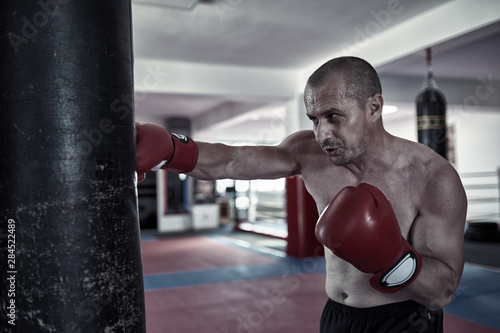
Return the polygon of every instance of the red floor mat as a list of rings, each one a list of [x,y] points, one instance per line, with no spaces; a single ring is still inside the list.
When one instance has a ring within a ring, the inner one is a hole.
[[[251,333],[263,333],[318,332],[321,313],[327,299],[324,289],[325,276],[320,274],[304,274],[292,276],[241,281],[172,289],[151,291],[146,292],[146,317],[148,333]]]
[[[276,263],[276,260],[225,244],[219,242],[204,236],[189,237],[170,239],[164,239],[153,241],[143,242],[141,245],[143,261],[143,274],[154,274],[198,270],[205,270],[231,266]]]

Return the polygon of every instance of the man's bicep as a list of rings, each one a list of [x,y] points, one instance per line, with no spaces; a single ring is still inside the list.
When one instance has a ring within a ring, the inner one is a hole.
[[[415,220],[410,235],[412,244],[422,255],[434,258],[441,261],[457,273],[461,271],[463,264],[463,254],[464,232],[467,206],[467,202],[463,188],[460,182],[455,179],[453,181],[439,188],[432,189],[426,194],[426,198],[422,205],[420,214]],[[439,185],[436,181],[437,188]]]
[[[463,233],[464,235],[463,224],[458,217],[433,215],[421,215],[416,220],[412,229],[410,237],[410,241],[414,247],[421,255],[439,260],[447,265],[454,270],[460,267],[463,257]]]

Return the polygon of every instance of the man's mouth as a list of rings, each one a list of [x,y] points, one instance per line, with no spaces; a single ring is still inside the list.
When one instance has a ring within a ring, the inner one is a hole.
[[[323,149],[326,154],[330,156],[336,156],[340,153],[339,152],[340,147],[338,146],[336,147],[324,147]]]
[[[321,147],[326,154],[331,157],[339,155],[340,151],[340,148],[343,146],[341,142],[334,140],[330,139],[326,139],[326,140],[322,142]]]

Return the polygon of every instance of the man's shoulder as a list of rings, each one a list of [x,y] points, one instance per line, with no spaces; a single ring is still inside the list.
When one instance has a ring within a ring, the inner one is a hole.
[[[400,138],[398,138],[401,149],[406,159],[410,162],[415,164],[425,166],[426,171],[431,171],[432,168],[438,170],[441,168],[451,166],[449,162],[430,148],[420,143],[415,142]]]
[[[327,170],[330,174],[336,167],[330,161],[327,155],[325,154],[320,145],[316,140],[315,133],[311,130],[302,130],[289,135],[281,144],[287,153],[295,159],[300,166],[301,172],[302,174],[315,173],[316,175],[320,172]]]
[[[405,140],[405,144],[408,152],[408,161],[415,178],[423,185],[422,189],[429,197],[433,197],[432,193],[438,194],[444,191],[454,191],[463,192],[463,186],[460,178],[454,166],[446,159],[438,154],[430,148],[422,144]]]
[[[435,184],[442,182],[448,182],[452,181],[458,185],[462,186],[457,172],[453,165],[450,164],[448,160],[438,154],[430,148],[422,144],[404,139],[399,139],[403,156],[404,162],[412,174],[419,179],[419,182]]]
[[[315,141],[315,135],[313,131],[311,130],[300,130],[289,135],[286,139],[292,141],[297,140],[304,141],[302,140],[311,141]]]
[[[301,155],[308,152],[321,153],[322,151],[319,145],[316,141],[314,132],[311,130],[302,130],[291,134],[280,144],[287,149],[292,153],[297,155]]]

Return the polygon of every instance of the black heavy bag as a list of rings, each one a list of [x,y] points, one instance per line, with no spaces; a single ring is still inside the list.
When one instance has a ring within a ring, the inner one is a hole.
[[[1,301],[0,332],[145,332],[144,299],[137,206],[135,171],[136,161],[133,104],[133,64],[130,1],[74,0],[1,0],[0,5],[0,120],[1,231],[0,235]]]
[[[418,142],[423,144],[429,147],[443,157],[447,159],[446,110],[446,101],[442,92],[440,91],[434,78],[431,64],[430,51],[428,48],[427,53],[427,64],[428,68],[426,77],[421,90],[416,99],[417,117]]]

